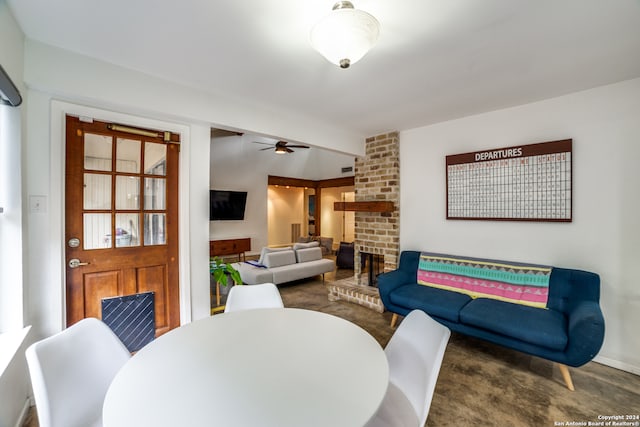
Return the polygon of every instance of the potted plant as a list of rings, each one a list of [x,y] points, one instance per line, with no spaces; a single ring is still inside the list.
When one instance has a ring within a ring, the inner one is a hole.
[[[225,263],[220,257],[212,257],[210,260],[210,273],[213,277],[216,283],[216,302],[217,306],[220,306],[220,285],[227,287],[228,282],[228,277],[231,277],[235,285],[242,285],[243,283],[239,272],[233,267],[231,263]]]

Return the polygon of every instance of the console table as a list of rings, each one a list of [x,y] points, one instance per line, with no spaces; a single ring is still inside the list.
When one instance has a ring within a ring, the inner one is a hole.
[[[210,257],[228,255],[238,255],[238,261],[241,261],[241,256],[246,260],[245,252],[251,250],[251,238],[238,238],[236,239],[212,240],[210,242]]]

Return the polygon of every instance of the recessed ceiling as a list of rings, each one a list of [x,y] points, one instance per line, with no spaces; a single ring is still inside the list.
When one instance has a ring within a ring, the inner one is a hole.
[[[26,37],[207,91],[284,111],[295,111],[367,136],[393,130],[400,130],[544,99],[640,76],[640,0],[354,0],[354,6],[373,14],[381,23],[379,43],[359,62],[345,71],[331,64],[310,47],[309,32],[314,23],[331,10],[334,0],[173,1],[113,0],[106,2],[98,0],[7,0]]]

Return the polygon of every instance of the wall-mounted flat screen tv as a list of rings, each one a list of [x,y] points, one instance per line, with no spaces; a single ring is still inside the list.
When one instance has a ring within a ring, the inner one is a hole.
[[[243,220],[244,216],[247,196],[247,192],[238,191],[210,190],[210,220]]]

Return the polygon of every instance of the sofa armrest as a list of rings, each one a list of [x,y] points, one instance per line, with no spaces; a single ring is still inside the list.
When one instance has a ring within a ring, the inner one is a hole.
[[[377,277],[379,293],[384,305],[387,307],[391,307],[390,294],[394,289],[400,286],[412,283],[412,275],[404,270],[395,270],[393,271],[381,274]],[[413,280],[414,284],[415,280]]]
[[[384,273],[383,273],[378,276],[378,287],[390,291],[401,285],[411,283],[412,276],[407,272],[399,269]]]
[[[603,344],[605,327],[604,322],[604,318],[598,303],[593,301],[582,301],[576,305],[568,315],[568,343],[565,353],[567,357],[566,364],[576,367],[585,364],[595,357]]]

